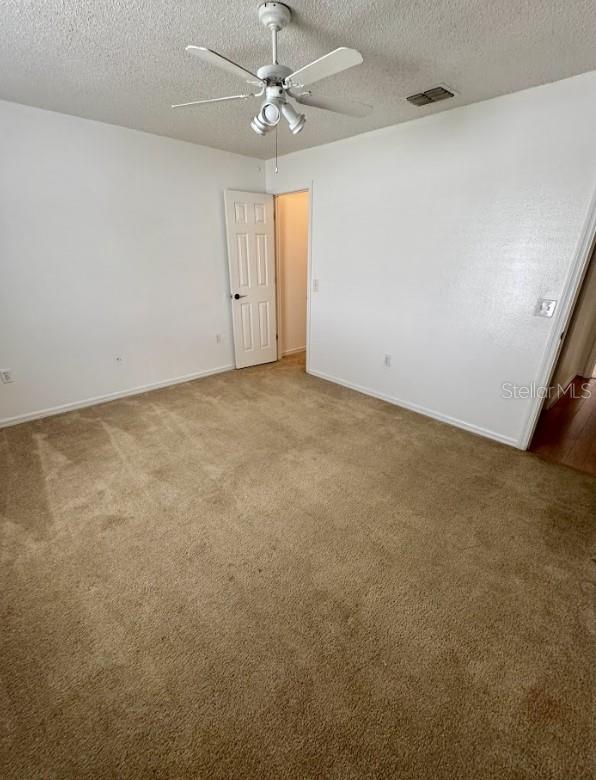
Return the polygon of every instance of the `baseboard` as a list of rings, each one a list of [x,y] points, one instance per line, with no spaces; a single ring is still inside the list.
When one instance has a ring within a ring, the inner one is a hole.
[[[388,395],[360,385],[343,380],[328,374],[310,369],[308,373],[319,378],[329,381],[409,410],[462,429],[507,445],[520,448],[519,441],[512,437],[505,436],[493,431],[435,411],[414,403],[408,402],[393,396]]]
[[[127,390],[94,397],[33,412],[9,418],[0,419],[0,428],[8,427],[22,423],[88,407],[178,384],[220,373],[234,369],[234,365],[226,365],[218,367],[136,387]],[[519,443],[511,437],[507,437],[492,431],[426,408],[354,383],[349,382],[325,373],[311,369],[308,373],[317,377],[424,415],[442,422],[452,425],[493,440],[512,446],[519,447]],[[284,354],[303,351],[303,347]]]
[[[306,350],[306,346],[301,346],[303,347],[299,347],[283,351],[281,356],[287,356],[293,354],[300,353],[298,352],[303,352]]]
[[[22,423],[104,403],[126,397],[140,394],[150,391],[183,383],[234,369],[235,365],[226,365],[148,384],[125,390],[86,399],[8,418],[0,419],[0,428],[12,426]]]

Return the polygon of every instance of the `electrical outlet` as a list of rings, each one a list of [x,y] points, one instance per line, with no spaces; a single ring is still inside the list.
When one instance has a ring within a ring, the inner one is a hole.
[[[320,292],[319,291],[319,279],[313,279],[312,284],[312,288],[314,293]]]
[[[118,364],[122,364],[124,360],[122,356],[115,356],[115,362]]]
[[[222,334],[218,334],[220,333],[216,334],[216,343],[221,344],[223,340]]]
[[[385,354],[384,357],[384,364],[387,368],[391,367],[391,362],[392,358],[391,354]]]
[[[539,299],[536,306],[534,315],[549,318],[553,316],[557,304],[557,300],[543,299]]]
[[[12,375],[12,369],[0,369],[0,381],[5,384],[12,383],[15,381]]]

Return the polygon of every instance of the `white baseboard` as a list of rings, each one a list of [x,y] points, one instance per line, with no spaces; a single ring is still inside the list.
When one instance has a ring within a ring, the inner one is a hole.
[[[33,412],[8,418],[0,419],[0,428],[7,427],[34,420],[104,403],[126,397],[131,396],[213,375],[235,369],[234,365],[227,365],[218,367],[136,387],[131,389],[94,397]],[[519,442],[511,437],[507,437],[495,432],[437,412],[426,408],[354,383],[348,382],[328,374],[310,369],[309,373],[317,377],[424,415],[482,436],[511,446],[520,447]],[[305,350],[301,348],[283,354],[290,354]]]
[[[282,352],[282,356],[285,356],[301,352],[303,352],[306,350],[306,346],[300,346],[302,347],[293,348]]]
[[[419,405],[355,384],[321,372],[310,369],[308,373],[319,378],[326,380],[404,408],[434,419],[510,446],[521,448],[519,441],[512,437],[505,436],[493,431],[435,411]]]
[[[122,398],[194,380],[234,369],[235,365],[227,365],[218,367],[148,384],[125,390],[86,399],[8,418],[0,419],[0,428],[12,426],[26,422],[68,412],[87,407],[97,405]]]

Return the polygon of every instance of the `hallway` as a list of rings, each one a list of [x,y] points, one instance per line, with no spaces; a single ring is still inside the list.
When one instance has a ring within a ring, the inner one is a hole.
[[[586,379],[582,377],[576,377],[563,397],[552,408],[543,410],[539,420],[530,451],[548,461],[565,465],[596,476],[596,378]],[[573,394],[570,387],[574,388]]]

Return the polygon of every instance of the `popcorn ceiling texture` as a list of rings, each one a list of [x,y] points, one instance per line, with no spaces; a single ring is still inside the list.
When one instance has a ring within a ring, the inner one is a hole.
[[[173,102],[235,94],[243,90],[242,81],[204,65],[183,52],[188,43],[209,46],[252,70],[270,61],[270,39],[257,20],[258,0],[209,3],[181,0],[4,0],[0,14],[0,98],[164,135],[266,159],[273,157],[274,135],[259,138],[247,127],[257,100],[172,111],[169,106]],[[294,12],[293,24],[280,35],[279,59],[296,68],[343,44],[361,50],[365,64],[318,84],[315,93],[352,97],[375,105],[373,115],[364,119],[344,117],[308,107],[308,123],[300,136],[292,137],[284,126],[279,132],[280,154],[327,142],[596,69],[596,16],[592,0],[440,0],[295,0],[290,3]],[[460,93],[454,100],[420,109],[410,105],[403,98],[443,82]]]

